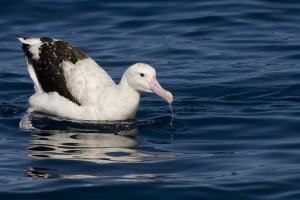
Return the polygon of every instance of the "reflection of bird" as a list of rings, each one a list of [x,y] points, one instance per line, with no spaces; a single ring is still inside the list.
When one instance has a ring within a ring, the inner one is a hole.
[[[116,122],[110,121],[98,123],[100,121],[87,121],[78,123],[76,120],[60,120],[60,118],[55,116],[49,116],[41,113],[25,114],[20,121],[20,128],[31,132],[32,137],[30,138],[27,150],[29,156],[36,159],[55,159],[72,160],[89,161],[97,163],[126,162],[159,162],[166,160],[173,159],[176,155],[167,153],[158,149],[153,150],[153,143],[149,140],[150,148],[139,147],[139,142],[136,138],[139,132],[137,123],[128,121]],[[29,170],[29,172],[40,175],[40,173],[35,170]],[[144,146],[148,141],[143,139],[139,139],[143,142]],[[141,151],[138,149],[144,149]]]
[[[91,161],[99,163],[116,162],[140,162],[142,158],[153,157],[155,155],[149,154],[141,153],[134,149],[139,145],[138,141],[132,137],[118,135],[106,133],[86,133],[52,130],[54,131],[40,132],[42,131],[32,132],[33,137],[27,150],[30,156],[37,159],[40,158],[44,159],[46,158],[70,160],[82,160]],[[136,128],[131,130],[125,131],[121,134],[132,135],[130,134],[136,135],[138,130]]]
[[[154,68],[144,63],[137,63],[128,68],[123,75],[120,82],[117,86],[110,76],[93,60],[86,54],[79,49],[63,41],[45,37],[39,38],[34,38],[18,36],[19,40],[23,43],[22,49],[24,50],[27,61],[29,73],[34,83],[35,94],[28,99],[31,106],[26,112],[38,111],[64,117],[76,119],[93,120],[120,120],[133,119],[136,114],[140,98],[141,92],[151,92],[159,95],[170,103],[172,103],[173,97],[171,93],[162,88],[156,78],[156,72]]]
[[[158,181],[169,180],[174,177],[178,175],[176,174],[129,174],[121,176],[113,176],[109,177],[104,174],[105,173],[89,174],[59,174],[55,173],[56,169],[52,168],[42,168],[30,167],[25,171],[29,177],[36,179],[58,179],[62,178],[66,179],[67,178],[74,179],[79,178],[77,179],[88,178],[96,178],[103,177],[106,185],[108,183],[107,181],[109,180],[113,182],[118,181],[116,182],[120,182],[120,180],[127,181],[149,182]]]
[[[114,162],[140,162],[144,158],[154,157],[156,155],[138,152],[135,148],[139,146],[139,142],[134,138],[139,134],[138,126],[134,123],[127,121],[117,122],[109,121],[100,123],[95,121],[82,122],[60,120],[59,118],[54,116],[48,117],[43,117],[43,114],[37,114],[25,114],[20,121],[20,128],[24,130],[31,131],[32,138],[27,149],[30,157],[46,159],[45,158],[72,160],[82,160],[91,161],[99,163]]]

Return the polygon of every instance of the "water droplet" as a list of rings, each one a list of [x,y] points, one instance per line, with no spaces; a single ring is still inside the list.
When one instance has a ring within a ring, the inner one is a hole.
[[[171,128],[172,130],[172,125],[174,117],[173,109],[170,103],[169,105],[169,109],[171,113],[171,121],[170,122]]]

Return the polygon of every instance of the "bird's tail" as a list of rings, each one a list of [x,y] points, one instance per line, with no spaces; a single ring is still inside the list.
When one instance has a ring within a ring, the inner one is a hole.
[[[18,35],[17,37],[22,43],[32,45],[41,43],[41,42],[40,38],[36,38],[32,37],[22,36]]]

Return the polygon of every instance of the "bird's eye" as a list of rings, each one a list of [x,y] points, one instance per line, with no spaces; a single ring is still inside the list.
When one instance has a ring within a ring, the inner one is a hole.
[[[140,73],[140,76],[143,77],[145,76],[144,73]]]

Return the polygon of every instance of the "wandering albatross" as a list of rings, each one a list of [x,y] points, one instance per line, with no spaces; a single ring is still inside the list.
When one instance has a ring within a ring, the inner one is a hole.
[[[85,53],[73,45],[61,40],[46,37],[36,38],[31,37],[17,36],[19,40],[23,43],[22,47],[27,61],[28,69],[31,79],[33,80],[35,92],[29,99],[30,106],[27,110],[28,113],[35,112],[41,112],[63,117],[81,120],[125,120],[134,118],[138,108],[141,93],[146,92],[155,93],[163,98],[171,105],[173,98],[171,93],[162,88],[156,78],[156,72],[154,68],[145,63],[138,63],[134,64],[127,69],[123,75],[119,84],[115,83],[105,70],[101,68],[98,64]]]

